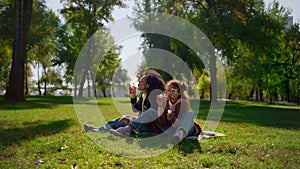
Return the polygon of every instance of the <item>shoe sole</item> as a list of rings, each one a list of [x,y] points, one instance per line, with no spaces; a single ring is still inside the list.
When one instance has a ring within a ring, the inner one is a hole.
[[[96,132],[99,130],[97,128],[86,125],[84,125],[84,130],[87,132]]]
[[[118,132],[113,130],[109,130],[109,133],[113,134],[120,137],[128,137]]]

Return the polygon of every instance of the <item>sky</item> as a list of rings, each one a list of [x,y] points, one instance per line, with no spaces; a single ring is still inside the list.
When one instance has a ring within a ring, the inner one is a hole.
[[[300,9],[299,11],[300,4],[300,0],[278,0],[279,3],[283,6],[292,10],[292,14],[291,14],[294,18],[294,22],[296,22],[300,23]],[[119,19],[126,16],[126,15],[130,15],[132,10],[130,8],[124,9],[122,9],[116,8],[114,12],[113,13],[113,17],[115,17],[115,19]],[[46,0],[47,6],[57,12],[57,10],[62,8],[62,4],[60,4],[60,0]],[[274,0],[263,0],[267,3],[265,4],[268,4]],[[133,3],[134,5],[133,1],[134,0],[126,1],[127,2],[129,2],[132,7]]]
[[[286,8],[290,9],[291,11],[291,16],[293,16],[294,23],[300,23],[300,11],[299,9],[300,5],[300,1],[298,0],[278,0],[279,4]],[[272,3],[271,2],[274,0],[263,0],[267,3],[266,4]]]

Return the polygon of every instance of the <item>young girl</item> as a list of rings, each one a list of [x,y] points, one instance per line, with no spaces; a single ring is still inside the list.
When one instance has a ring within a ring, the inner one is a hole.
[[[157,97],[157,104],[159,105],[158,112],[159,117],[157,121],[157,125],[161,128],[166,128],[164,127],[172,126],[168,130],[173,134],[171,138],[172,143],[175,144],[179,143],[184,137],[189,136],[197,136],[201,133],[201,129],[199,125],[194,122],[194,114],[191,110],[188,97],[186,84],[180,81],[176,80],[171,80],[166,84],[166,88],[165,92],[166,94],[167,102],[163,101],[164,97],[161,95]]]

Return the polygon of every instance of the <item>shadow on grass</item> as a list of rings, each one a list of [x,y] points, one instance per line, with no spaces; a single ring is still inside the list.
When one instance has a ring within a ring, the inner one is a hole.
[[[202,151],[202,149],[199,141],[197,140],[192,140],[184,139],[177,145],[179,149],[178,149],[180,153],[183,153],[183,155],[195,153],[196,152],[201,153]]]
[[[62,132],[72,125],[73,122],[74,124],[74,120],[68,119],[64,120],[54,121],[49,122],[37,121],[38,122],[23,123],[24,127],[19,127],[4,129],[3,126],[12,126],[11,122],[5,121],[0,121],[0,141],[2,145],[6,146],[10,146],[14,144],[17,144],[23,141],[28,141],[33,139],[37,137],[45,136],[49,136]]]
[[[241,123],[245,122],[246,123],[250,123],[255,125],[273,127],[277,128],[290,129],[300,129],[300,108],[296,106],[284,106],[276,104],[260,103],[244,102],[240,102],[230,101],[226,103],[225,109],[222,116],[221,121],[226,122]],[[206,119],[208,113],[209,107],[209,102],[204,102],[200,108],[200,112],[197,118],[200,119]]]
[[[74,104],[73,101],[73,97],[71,96],[27,96],[25,102],[5,102],[3,96],[0,96],[0,110],[12,110],[29,109],[42,108],[49,109],[54,108],[58,105]],[[107,102],[98,102],[98,106],[111,106],[113,102],[109,101],[105,101]],[[89,104],[89,102],[90,98],[81,98],[80,100],[85,104]],[[94,103],[90,103],[93,104],[94,106]]]
[[[200,143],[198,140],[183,139],[181,142],[174,146],[174,148],[178,148],[179,153],[184,154],[182,155],[191,154],[197,152],[201,153],[202,151]],[[168,135],[164,135],[160,137],[160,140],[157,140],[157,138],[152,141],[148,142],[142,142],[144,141],[139,142],[139,146],[143,148],[160,148],[165,149],[167,150],[170,145],[171,147],[171,142],[170,137],[166,136]],[[153,135],[148,135],[138,134],[140,135],[135,135],[135,138],[146,138],[153,137]],[[132,140],[127,139],[127,143],[131,143]]]
[[[5,102],[2,95],[0,98],[0,110],[11,110],[30,109],[41,108],[45,108],[47,109],[52,108],[60,104],[73,104],[73,102],[72,97],[68,96],[30,96],[26,97],[26,101],[24,102]]]
[[[299,129],[300,127],[300,110],[292,109],[275,108],[265,107],[248,106],[244,108],[240,107],[227,107],[223,116],[222,121],[233,122],[244,122],[251,123],[256,125],[274,127],[278,128],[291,129]]]

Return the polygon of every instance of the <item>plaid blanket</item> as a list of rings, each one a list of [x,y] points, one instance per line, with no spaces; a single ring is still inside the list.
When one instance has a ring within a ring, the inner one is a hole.
[[[192,136],[186,137],[186,139],[197,140],[199,140],[213,138],[227,136],[227,135],[220,133],[212,131],[202,131],[202,132],[198,137],[196,136]]]

